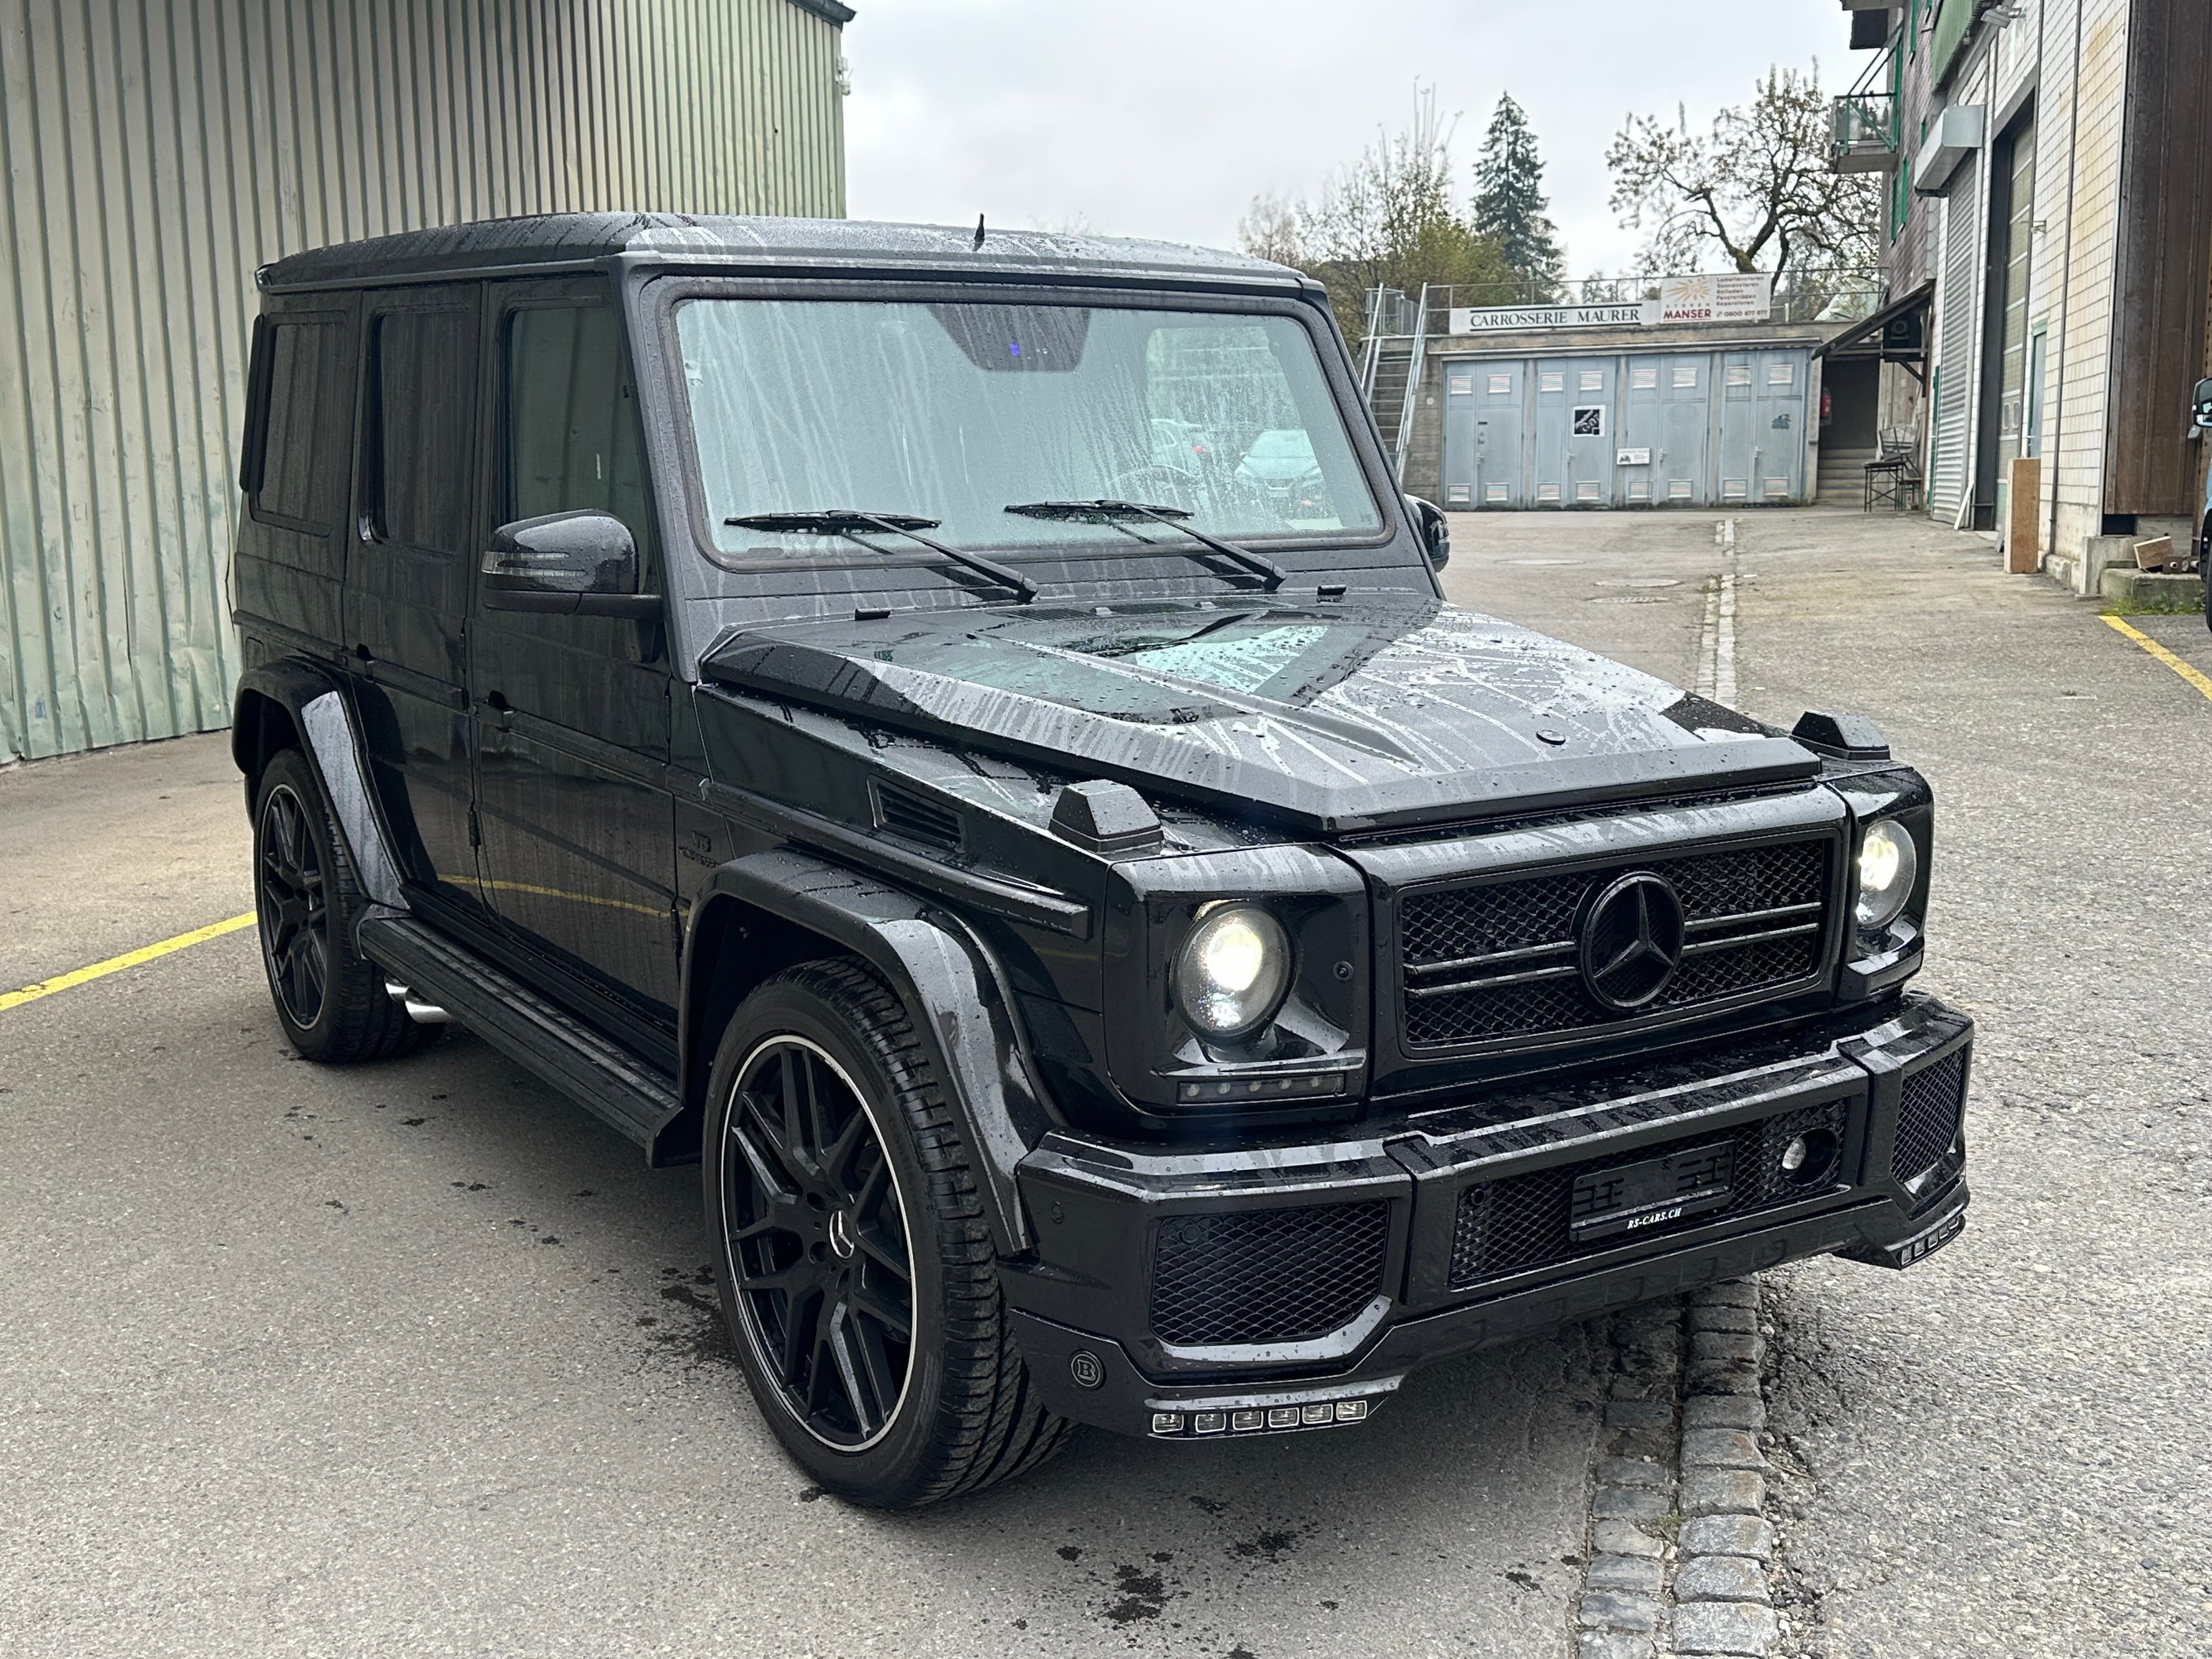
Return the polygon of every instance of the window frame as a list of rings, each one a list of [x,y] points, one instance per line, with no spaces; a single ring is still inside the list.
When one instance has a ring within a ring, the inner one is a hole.
[[[382,377],[383,325],[394,316],[461,318],[470,337],[470,360],[460,370],[465,380],[469,404],[462,426],[472,447],[478,439],[475,401],[479,393],[475,354],[480,349],[481,299],[471,293],[465,301],[456,299],[452,288],[440,288],[418,303],[408,294],[371,300],[361,328],[361,381],[353,474],[354,539],[363,546],[409,549],[448,556],[467,557],[476,529],[477,493],[474,485],[474,454],[464,458],[461,466],[454,545],[447,547],[392,537],[386,511]]]

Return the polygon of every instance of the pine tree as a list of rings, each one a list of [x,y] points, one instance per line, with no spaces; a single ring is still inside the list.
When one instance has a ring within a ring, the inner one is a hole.
[[[1543,167],[1534,136],[1520,106],[1508,94],[1503,94],[1495,110],[1474,168],[1477,192],[1472,209],[1472,224],[1477,233],[1495,238],[1512,270],[1547,292],[1559,283],[1564,257],[1547,214],[1548,200],[1541,188]]]

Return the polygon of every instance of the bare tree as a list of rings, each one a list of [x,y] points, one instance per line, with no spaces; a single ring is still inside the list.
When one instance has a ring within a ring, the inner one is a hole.
[[[1710,244],[1739,272],[1870,267],[1878,257],[1881,186],[1876,175],[1838,173],[1830,167],[1829,99],[1820,91],[1817,61],[1808,76],[1791,69],[1771,68],[1749,105],[1721,110],[1705,135],[1693,134],[1682,108],[1672,126],[1654,117],[1631,115],[1608,149],[1607,161],[1614,180],[1611,203],[1624,226],[1650,230],[1641,261],[1647,274],[1695,271]]]
[[[1366,294],[1378,286],[1417,293],[1424,284],[1476,285],[1510,281],[1513,275],[1495,239],[1476,233],[1455,198],[1450,148],[1453,126],[1438,115],[1432,89],[1417,89],[1413,121],[1396,135],[1386,134],[1327,183],[1316,204],[1260,195],[1238,226],[1240,244],[1249,252],[1294,265],[1324,282],[1345,334],[1356,340],[1364,331]]]

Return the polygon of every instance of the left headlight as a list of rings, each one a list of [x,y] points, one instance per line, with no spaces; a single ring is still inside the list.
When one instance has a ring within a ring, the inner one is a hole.
[[[1232,902],[1212,905],[1200,914],[1177,957],[1174,988],[1182,1012],[1193,1026],[1205,1036],[1227,1039],[1244,1036],[1266,1022],[1278,1009],[1291,981],[1291,949],[1282,926],[1265,909],[1255,904]]]
[[[1861,838],[1857,860],[1857,894],[1854,918],[1863,928],[1883,927],[1897,915],[1913,890],[1918,874],[1918,857],[1912,836],[1894,820],[1881,820],[1869,825]]]

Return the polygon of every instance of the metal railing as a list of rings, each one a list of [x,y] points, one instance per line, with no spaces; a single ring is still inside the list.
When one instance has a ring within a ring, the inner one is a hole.
[[[1885,172],[1896,163],[1899,149],[1897,100],[1888,93],[1855,93],[1836,98],[1832,108],[1831,167],[1838,173]]]

